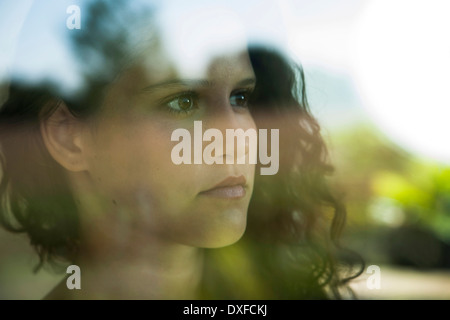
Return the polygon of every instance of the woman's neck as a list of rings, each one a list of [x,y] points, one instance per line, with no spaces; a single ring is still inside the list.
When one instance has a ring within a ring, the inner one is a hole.
[[[196,299],[201,278],[203,263],[203,253],[201,249],[172,241],[149,230],[152,225],[138,219],[139,215],[132,211],[126,211],[109,202],[109,206],[99,202],[97,197],[90,197],[94,192],[87,192],[82,195],[78,194],[80,215],[80,244],[78,257],[74,263],[80,267],[81,275],[81,289],[68,289],[64,280],[49,298],[56,297],[60,294],[61,298],[100,299]]]
[[[80,279],[81,289],[68,289],[65,278],[56,289],[45,298],[52,299],[190,299],[198,299],[198,288],[201,280],[203,255],[200,249],[178,245],[157,245],[144,243],[140,245],[141,254],[138,247],[131,248],[127,251],[110,249],[105,248],[101,253],[93,252],[82,247],[79,252],[83,252],[75,264],[80,267]]]
[[[81,289],[68,290],[65,279],[47,298],[66,299],[197,299],[203,264],[203,253],[201,249],[181,244],[165,239],[148,231],[147,226],[127,223],[120,219],[114,219],[114,214],[91,214],[89,219],[81,221],[80,244],[78,257],[74,263],[81,268]]]
[[[158,244],[153,243],[136,244],[125,250],[110,251],[106,250],[100,254],[89,252],[80,256],[79,263],[82,276],[82,290],[89,296],[107,299],[195,299],[197,295],[197,289],[200,282],[202,270],[202,253],[199,249],[180,245]]]

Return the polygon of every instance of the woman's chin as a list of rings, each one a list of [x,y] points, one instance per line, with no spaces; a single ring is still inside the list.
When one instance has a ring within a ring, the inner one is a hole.
[[[243,220],[238,223],[229,224],[225,223],[223,225],[210,228],[205,232],[198,233],[196,239],[192,239],[190,244],[193,246],[203,248],[218,248],[228,246],[233,244],[240,240],[245,232],[246,228],[246,219],[241,219]]]
[[[204,246],[206,248],[219,248],[231,245],[235,243],[240,240],[245,232],[245,227],[241,229],[243,230],[235,230],[231,231],[226,234],[222,234],[220,238],[213,239],[208,245]]]

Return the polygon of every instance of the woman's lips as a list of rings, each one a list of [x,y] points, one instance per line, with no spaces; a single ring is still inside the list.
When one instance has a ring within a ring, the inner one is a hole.
[[[235,185],[237,186],[224,187],[216,188],[205,191],[200,193],[202,195],[210,196],[214,197],[223,198],[230,198],[228,199],[237,198],[241,198],[245,196],[246,192],[244,187],[240,185]]]
[[[241,198],[246,195],[246,181],[245,177],[241,175],[237,177],[232,176],[228,177],[210,189],[207,190],[199,193],[202,195],[220,198],[232,199]]]

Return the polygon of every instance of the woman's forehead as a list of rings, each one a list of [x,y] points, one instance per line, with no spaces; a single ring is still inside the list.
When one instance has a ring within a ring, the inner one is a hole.
[[[172,57],[167,56],[163,59],[158,55],[154,56],[151,51],[146,55],[145,63],[138,65],[139,71],[135,70],[133,71],[141,73],[149,84],[165,82],[175,79],[207,80],[210,84],[238,81],[244,78],[254,78],[254,74],[247,51],[243,51],[238,53],[218,56],[205,57],[201,67],[195,68],[180,68],[180,61],[174,61]]]
[[[125,97],[130,97],[147,92],[160,93],[188,88],[204,90],[208,88],[214,90],[218,88],[230,89],[236,87],[246,87],[254,85],[256,81],[247,51],[230,55],[215,57],[205,63],[205,70],[182,70],[177,69],[177,65],[170,61],[170,57],[161,58],[161,56],[151,51],[146,54],[145,64],[142,60],[122,72],[114,82],[109,87],[108,91],[117,93],[121,95],[121,100]]]
[[[243,68],[247,46],[246,32],[242,20],[234,12],[210,5],[201,8],[197,7],[188,7],[181,10],[171,9],[158,13],[160,18],[156,20],[160,45],[165,54],[182,76],[191,76],[195,74],[204,77],[208,72],[211,76],[215,71],[232,68],[239,62]]]
[[[137,56],[139,65],[146,74],[146,78],[156,82],[174,78],[193,79],[232,78],[241,74],[249,78],[253,73],[247,51],[248,43],[242,17],[231,11],[215,5],[210,5],[201,7],[195,6],[188,6],[176,7],[167,5],[154,12],[153,18],[147,27],[137,28],[133,36],[137,43],[135,49],[130,47],[127,51],[131,51],[131,56]]]

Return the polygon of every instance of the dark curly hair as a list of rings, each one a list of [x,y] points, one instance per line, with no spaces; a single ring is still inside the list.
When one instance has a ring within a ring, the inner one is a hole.
[[[207,259],[202,289],[204,298],[255,299],[342,298],[341,292],[347,281],[359,275],[364,268],[359,256],[339,246],[339,238],[344,227],[346,215],[345,207],[331,191],[326,178],[334,171],[327,158],[327,149],[320,133],[320,127],[310,112],[306,95],[305,77],[302,68],[278,51],[263,46],[249,48],[250,58],[257,80],[250,108],[258,128],[280,128],[280,170],[275,176],[256,176],[254,191],[249,209],[248,224],[244,237],[237,244],[221,249],[207,249]],[[75,260],[79,247],[80,228],[77,207],[63,169],[50,155],[45,147],[40,132],[40,122],[54,111],[63,100],[71,113],[80,118],[88,119],[98,111],[103,90],[111,79],[104,78],[97,82],[86,76],[89,88],[81,98],[62,96],[50,82],[31,86],[18,82],[11,83],[8,99],[0,110],[1,181],[0,186],[0,223],[10,231],[27,233],[40,258],[38,269],[46,263],[56,266]],[[351,262],[358,262],[359,268],[355,269]],[[102,55],[110,51],[100,49]],[[86,43],[90,44],[89,39],[83,38]]]
[[[255,176],[255,187],[249,209],[248,227],[244,236],[239,243],[229,248],[211,251],[210,255],[216,257],[211,278],[214,284],[210,289],[211,295],[220,288],[221,295],[232,299],[236,298],[289,299],[316,299],[354,297],[353,293],[346,284],[360,274],[364,267],[364,262],[358,254],[341,246],[339,240],[346,222],[346,210],[344,205],[330,188],[327,178],[335,170],[328,160],[327,148],[320,132],[320,126],[310,112],[306,95],[305,77],[302,67],[278,51],[265,47],[255,47],[248,50],[257,81],[252,103],[251,110],[258,128],[280,128],[280,169],[275,176]],[[247,280],[238,275],[234,284],[227,275],[220,281],[216,273],[222,264],[224,274],[233,269],[231,264],[227,266],[227,255],[246,257],[246,266],[252,265],[251,270],[242,276],[255,279]],[[253,287],[247,292],[241,288],[244,282],[252,283]]]

